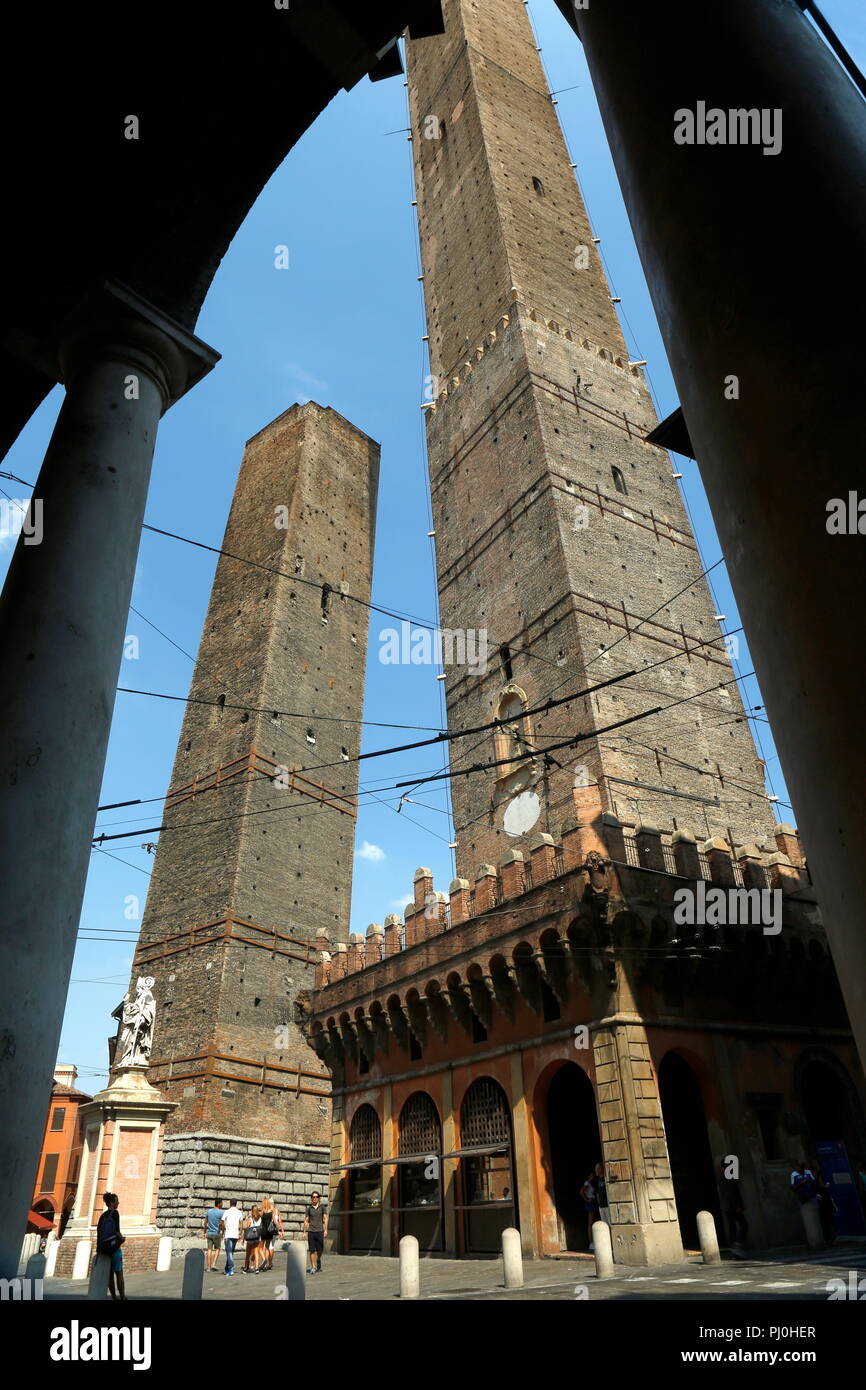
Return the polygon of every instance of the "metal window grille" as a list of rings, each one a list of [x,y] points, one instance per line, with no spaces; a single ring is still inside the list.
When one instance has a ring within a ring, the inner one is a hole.
[[[510,1121],[508,1104],[502,1088],[490,1078],[480,1078],[471,1085],[464,1098],[461,1108],[461,1143],[463,1147],[474,1147],[499,1143],[510,1144]]]
[[[360,1107],[353,1118],[350,1131],[351,1157],[353,1162],[366,1160],[373,1161],[381,1158],[381,1126],[375,1110],[371,1105],[365,1104]]]
[[[430,1096],[424,1092],[415,1092],[406,1102],[401,1112],[399,1124],[399,1154],[437,1154],[441,1152],[441,1128],[438,1114]]]

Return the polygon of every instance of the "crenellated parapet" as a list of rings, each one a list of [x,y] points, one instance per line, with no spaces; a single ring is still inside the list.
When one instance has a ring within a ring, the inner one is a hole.
[[[629,826],[603,810],[598,787],[574,789],[573,814],[563,822],[558,836],[540,832],[516,843],[496,864],[480,863],[472,877],[452,880],[447,893],[436,889],[430,868],[419,867],[405,911],[333,943],[321,936],[309,1041],[331,1065],[357,1053],[369,1058],[392,1045],[404,1050],[430,1036],[446,1037],[450,1025],[470,1034],[478,1024],[487,1030],[497,1010],[512,1020],[519,998],[536,1014],[548,1017],[552,998],[563,1008],[573,986],[603,1007],[604,991],[613,987],[617,954],[628,960],[634,975],[665,995],[674,972],[674,993],[691,988],[699,970],[710,970],[701,991],[726,997],[747,956],[750,978],[763,989],[767,971],[787,970],[784,987],[796,995],[800,978],[819,968],[832,970],[798,835],[791,825],[779,825],[773,845],[737,845],[715,836],[701,841],[685,827],[671,833],[644,822]],[[739,926],[702,935],[674,923],[675,894],[686,885],[703,900],[712,888],[730,892],[779,890],[785,932],[763,934],[760,927]]]

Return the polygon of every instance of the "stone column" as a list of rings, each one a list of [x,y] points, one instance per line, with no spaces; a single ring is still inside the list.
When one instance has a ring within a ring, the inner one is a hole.
[[[536,1228],[532,1162],[528,1110],[523,1071],[523,1051],[514,1051],[510,1058],[513,1139],[513,1161],[517,1203],[517,1213],[523,1254],[530,1258],[540,1251]]]
[[[382,1216],[381,1253],[385,1256],[390,1256],[394,1253],[393,1246],[393,1234],[394,1226],[393,1203],[394,1184],[396,1180],[396,1165],[390,1164],[382,1167],[381,1179],[382,1183]],[[387,1081],[382,1088],[382,1159],[395,1156],[397,1140],[397,1127],[393,1118],[393,1084]]]
[[[13,1274],[38,1157],[74,949],[158,423],[162,413],[215,364],[216,354],[174,322],[122,286],[107,284],[98,287],[57,330],[48,348],[29,354],[43,370],[63,381],[66,394],[34,493],[42,508],[42,542],[28,546],[20,537],[0,601],[0,850],[3,864],[4,1000],[0,1058],[0,1093],[15,1110],[15,1122],[0,1132],[0,1277]]]
[[[443,1208],[444,1245],[445,1253],[457,1254],[457,1233],[455,1203],[456,1177],[458,1159],[445,1159],[442,1166],[443,1170],[440,1176],[442,1186]],[[449,1068],[442,1073],[442,1139],[443,1153],[450,1153],[457,1147],[456,1138],[456,1125],[453,1104],[453,1074]]]
[[[615,1262],[626,1265],[670,1264],[684,1259],[660,1105],[646,1034],[636,1015],[615,1015],[592,1026],[599,1117],[611,1220],[611,1237]]]
[[[673,0],[661,6],[621,0],[578,8],[559,0],[562,11],[580,33],[610,147],[690,436],[730,575],[798,819],[848,1014],[866,1067],[866,935],[862,924],[866,863],[860,847],[866,744],[860,733],[866,669],[862,597],[866,588],[862,472],[851,464],[862,457],[861,322],[848,287],[861,283],[866,212],[866,130],[861,96],[794,0],[727,0],[723,6]],[[724,110],[728,148],[715,147],[704,140],[714,97],[737,92],[767,126],[767,139],[730,134],[731,116]],[[807,284],[803,279],[803,246],[823,248],[809,260]],[[829,528],[839,511],[845,516],[839,532]],[[683,53],[688,53],[688,82],[683,86]]]
[[[349,1231],[348,1196],[350,1188],[349,1175],[341,1166],[352,1159],[345,1119],[346,1104],[344,1094],[333,1094],[330,1133],[330,1171],[328,1177],[329,1234],[327,1244],[330,1251],[347,1253],[349,1245]]]

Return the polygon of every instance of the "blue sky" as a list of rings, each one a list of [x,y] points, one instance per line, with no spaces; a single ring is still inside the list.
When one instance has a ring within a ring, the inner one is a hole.
[[[294,402],[311,398],[334,407],[383,446],[373,601],[434,622],[436,601],[421,410],[427,365],[420,336],[425,332],[419,274],[405,87],[395,79],[339,94],[265,188],[221,265],[198,323],[197,334],[223,354],[215,371],[169,412],[160,425],[147,517],[151,524],[219,546],[245,440]],[[551,0],[533,0],[530,11],[560,116],[621,312],[626,341],[635,359],[645,357],[659,415],[670,413],[677,401],[581,51]],[[143,835],[93,853],[58,1061],[76,1063],[84,1090],[94,1090],[107,1073],[106,1037],[114,1030],[110,1014],[126,987],[137,923],[125,916],[135,896],[143,909],[152,858],[140,845],[154,836]],[[196,652],[217,557],[145,532],[127,631],[139,639],[139,659],[123,660],[119,684],[185,696],[189,682]],[[363,795],[357,834],[352,930],[363,930],[405,902],[416,866],[429,864],[444,891],[453,875],[445,785],[417,792],[398,816],[394,791]],[[167,786],[184,706],[178,703],[119,693],[100,802],[163,797]],[[390,620],[371,616],[365,719],[443,728],[442,689],[434,667],[379,663],[379,634]],[[1,467],[25,479],[36,477],[62,398],[58,386],[37,412]],[[372,789],[441,768],[441,758],[421,750],[362,764],[362,783]],[[721,553],[694,463],[675,460],[706,566]],[[866,18],[855,0],[826,0],[822,8],[862,67],[866,56]],[[108,834],[159,825],[160,802],[99,814],[98,826]],[[753,723],[768,764],[769,792],[789,801],[769,725]],[[729,631],[741,625],[724,570],[712,573],[714,592]],[[411,739],[368,726],[363,750]],[[754,678],[742,690],[747,707],[763,704]],[[289,270],[274,269],[274,247],[289,246]],[[0,574],[5,576],[12,545],[0,539]],[[740,671],[751,671],[748,649],[741,637]],[[5,480],[1,486],[14,498],[28,493]],[[783,803],[778,817],[795,819]]]

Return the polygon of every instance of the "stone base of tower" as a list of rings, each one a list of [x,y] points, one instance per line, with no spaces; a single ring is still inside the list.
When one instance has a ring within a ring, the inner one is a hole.
[[[657,1266],[681,1263],[685,1257],[677,1223],[665,1222],[660,1224],[646,1223],[612,1226],[611,1239],[613,1258],[616,1264],[635,1266]]]
[[[272,1197],[282,1217],[286,1238],[295,1238],[301,1234],[304,1209],[314,1188],[328,1196],[330,1153],[328,1147],[299,1145],[202,1131],[165,1135],[156,1219],[161,1232],[174,1238],[174,1249],[202,1248],[202,1233],[205,1211],[220,1197],[227,1208],[233,1198],[244,1211],[264,1197]]]

